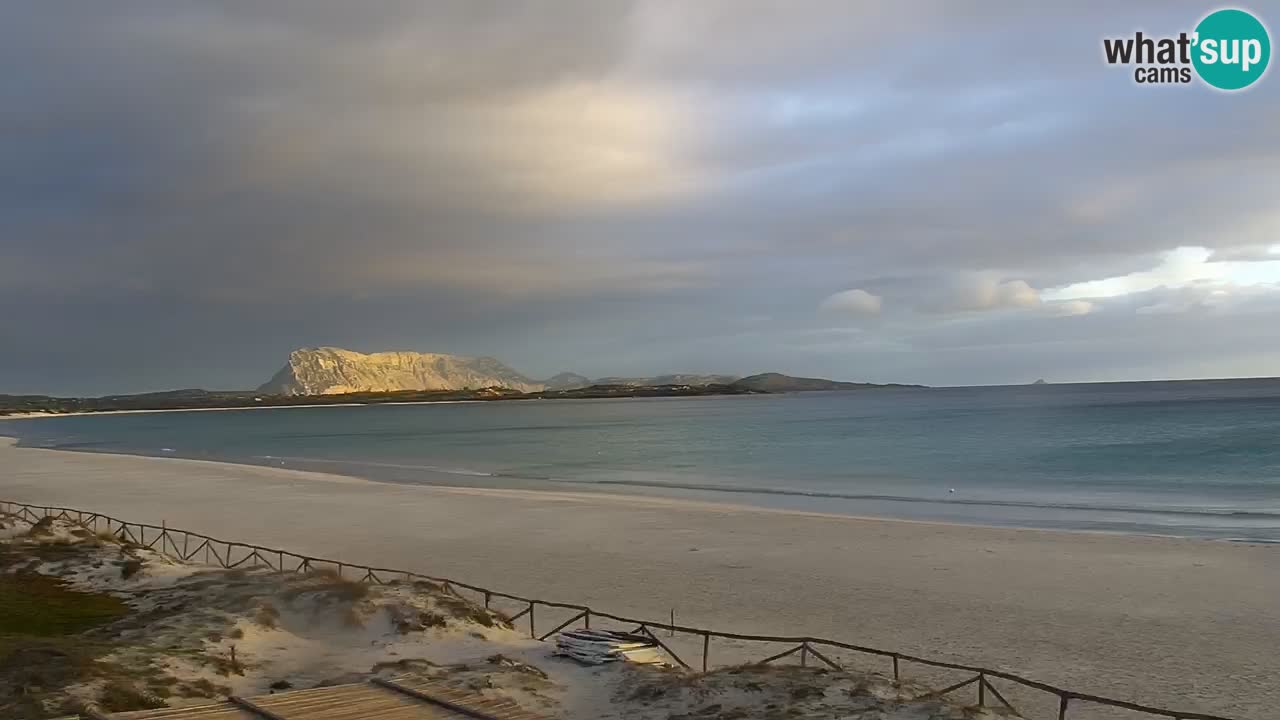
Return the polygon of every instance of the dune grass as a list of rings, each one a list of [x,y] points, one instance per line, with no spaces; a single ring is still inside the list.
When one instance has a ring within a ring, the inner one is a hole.
[[[122,600],[106,594],[83,592],[72,589],[62,579],[33,573],[0,574],[0,637],[21,635],[45,637],[76,634],[124,616],[129,609]]]
[[[43,699],[58,697],[62,688],[91,676],[95,671],[97,658],[109,650],[108,644],[82,637],[81,633],[125,616],[128,609],[122,600],[108,595],[74,590],[63,580],[30,572],[0,573],[0,686],[13,690],[0,699],[0,718],[34,718],[47,717]]]

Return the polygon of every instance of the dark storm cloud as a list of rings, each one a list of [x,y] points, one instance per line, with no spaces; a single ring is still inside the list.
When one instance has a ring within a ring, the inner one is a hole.
[[[1271,316],[1269,248],[1279,242],[1273,190],[1280,176],[1280,92],[1272,76],[1247,93],[1221,94],[1199,87],[1142,88],[1100,60],[1102,36],[1187,29],[1210,7],[1195,3],[1030,5],[1025,3],[669,2],[276,2],[16,3],[0,9],[0,341],[0,391],[100,392],[180,385],[249,386],[265,379],[293,346],[321,344],[495,354],[531,374],[784,370],[856,378],[958,382],[1168,375],[1175,366],[1200,374],[1262,374],[1276,356],[1241,330]],[[1161,281],[1178,293],[1208,279],[1213,282],[1212,329],[1230,348],[1205,361],[1187,339],[1209,311],[1193,302],[1135,305]],[[1205,266],[1169,268],[1169,250],[1207,247]],[[958,333],[973,337],[963,347],[942,342]]]

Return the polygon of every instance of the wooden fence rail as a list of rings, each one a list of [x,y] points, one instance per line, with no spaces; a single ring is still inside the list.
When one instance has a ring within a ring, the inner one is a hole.
[[[523,597],[454,580],[395,569],[362,565],[314,557],[279,549],[219,539],[201,533],[144,523],[128,522],[104,514],[63,507],[33,505],[14,501],[0,501],[0,511],[34,522],[46,517],[67,520],[98,532],[103,524],[106,532],[124,541],[154,548],[158,542],[165,553],[190,561],[203,551],[205,563],[233,569],[254,561],[274,571],[304,573],[318,570],[317,566],[332,566],[340,579],[350,573],[356,582],[384,584],[391,579],[432,582],[449,591],[460,587],[482,596],[486,609],[495,598],[516,602],[526,607],[508,618],[512,623],[526,616],[530,638],[544,640],[579,621],[589,629],[592,618],[602,618],[637,627],[635,631],[647,635],[683,668],[692,668],[650,629],[655,627],[674,633],[690,634],[702,638],[702,671],[708,670],[711,638],[753,642],[786,644],[795,646],[756,662],[763,665],[798,653],[802,665],[810,655],[837,671],[843,668],[817,648],[832,648],[891,659],[894,681],[902,681],[900,663],[907,662],[929,667],[975,673],[971,677],[920,697],[939,697],[976,684],[978,705],[986,705],[988,692],[1004,707],[1013,710],[1013,705],[989,681],[994,677],[1054,696],[1057,700],[1057,720],[1066,720],[1070,709],[1084,703],[1112,707],[1174,720],[1234,720],[1223,716],[1187,711],[1177,711],[1068,690],[1011,673],[826,639],[803,636],[778,636],[731,633],[638,619],[604,612],[582,605]],[[535,632],[535,608],[540,607],[576,611],[573,617],[540,636]],[[149,530],[155,533],[148,543],[147,536]]]

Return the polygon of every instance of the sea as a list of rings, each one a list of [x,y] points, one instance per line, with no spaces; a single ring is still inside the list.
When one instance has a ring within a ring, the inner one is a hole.
[[[681,398],[512,401],[284,408],[75,416],[0,422],[0,435],[16,436],[22,445],[81,451],[180,457],[323,471],[382,482],[648,495],[793,510],[980,525],[1159,535],[1280,543],[1280,379],[1261,379],[879,390]]]

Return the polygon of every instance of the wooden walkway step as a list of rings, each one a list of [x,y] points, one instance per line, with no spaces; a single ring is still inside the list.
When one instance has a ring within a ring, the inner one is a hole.
[[[283,692],[249,698],[233,697],[221,702],[197,706],[95,715],[112,720],[434,720],[551,720],[543,716],[528,712],[509,700],[492,698],[450,687],[438,681],[407,676],[388,680],[374,679],[369,682]]]

